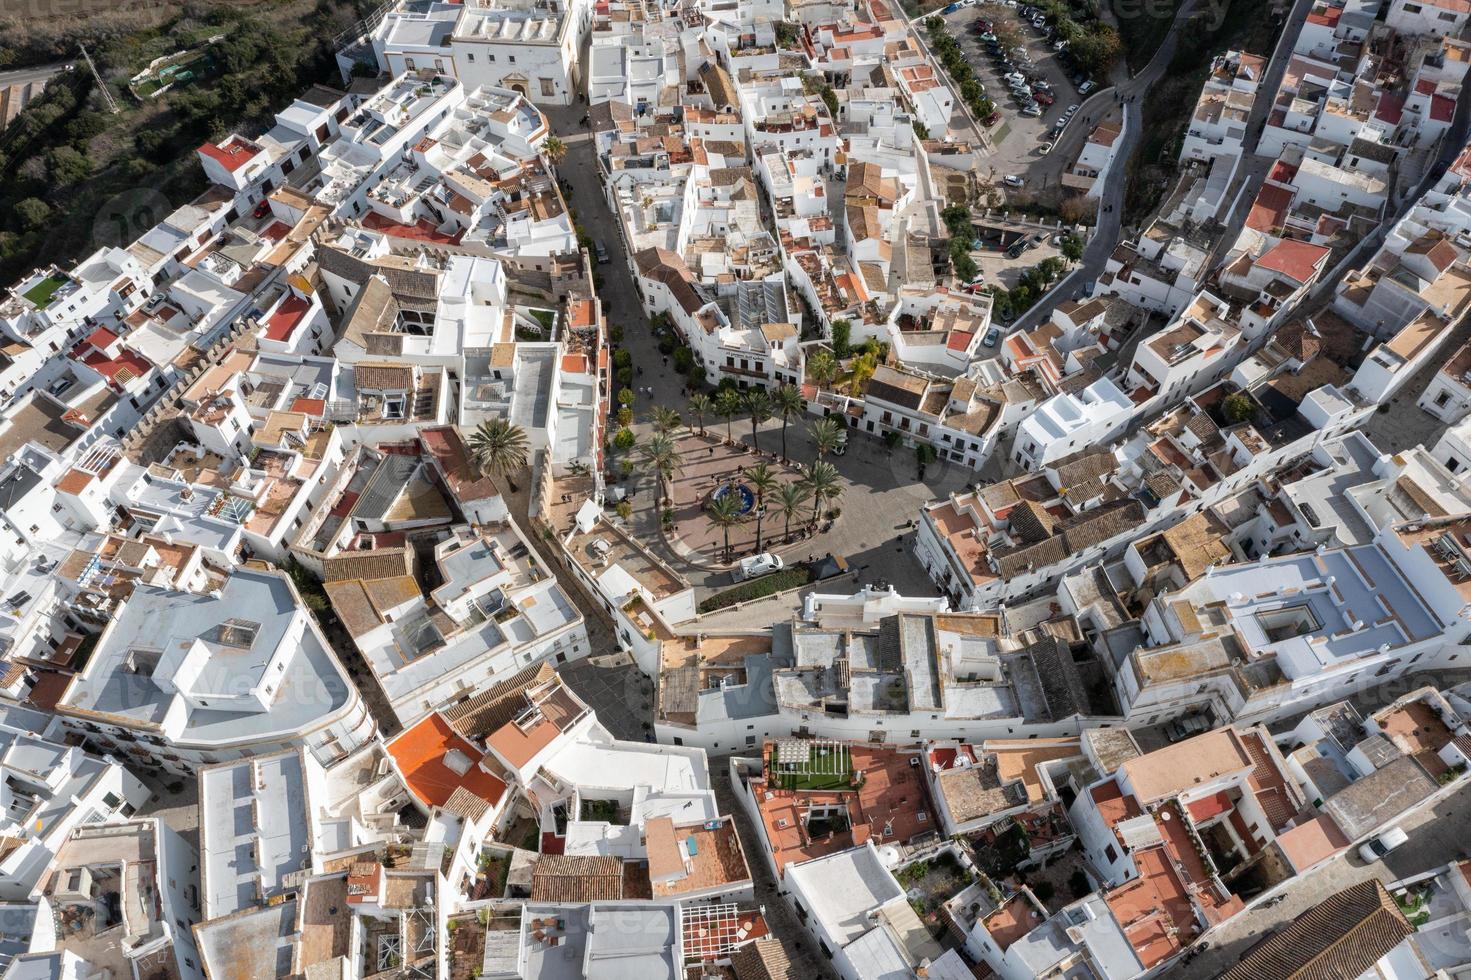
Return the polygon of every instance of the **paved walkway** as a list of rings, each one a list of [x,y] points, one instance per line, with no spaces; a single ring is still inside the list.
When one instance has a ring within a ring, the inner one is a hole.
[[[798,482],[803,474],[767,454],[757,455],[747,450],[744,443],[738,449],[711,435],[702,437],[697,434],[685,434],[677,442],[683,461],[681,470],[671,482],[674,516],[674,530],[678,543],[696,552],[694,563],[703,565],[713,571],[725,568],[722,554],[726,538],[725,530],[715,524],[706,513],[706,502],[713,491],[725,483],[754,489],[744,480],[743,471],[765,462],[779,481],[785,484]],[[758,525],[753,510],[742,523],[729,529],[730,548],[737,559],[760,550],[786,552],[805,546],[799,541],[796,545],[784,544],[781,537],[788,524],[773,491],[765,500],[765,518],[760,522],[761,548],[756,548]],[[809,501],[789,521],[795,534],[806,525],[812,508]],[[776,448],[769,437],[764,444],[768,450]]]
[[[837,975],[796,916],[791,906],[777,891],[777,882],[765,856],[765,846],[744,807],[738,802],[726,759],[722,757],[711,764],[712,784],[720,811],[733,817],[754,885],[755,897],[774,936],[783,941],[795,970],[793,975],[808,980],[836,980]]]
[[[1451,861],[1468,856],[1468,829],[1471,825],[1471,786],[1463,787],[1436,804],[1400,821],[1398,825],[1408,833],[1409,841],[1380,861],[1365,865],[1355,852],[1348,852],[1294,883],[1285,893],[1286,899],[1273,907],[1248,910],[1231,919],[1210,936],[1211,948],[1187,965],[1176,964],[1161,977],[1182,980],[1219,976],[1262,940],[1290,924],[1294,918],[1338,891],[1376,877],[1387,883],[1436,869]]]

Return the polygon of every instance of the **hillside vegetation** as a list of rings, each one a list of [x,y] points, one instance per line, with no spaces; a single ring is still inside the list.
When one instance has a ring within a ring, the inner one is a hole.
[[[0,136],[0,284],[10,284],[33,265],[76,260],[102,244],[124,244],[203,190],[205,182],[192,152],[200,143],[236,130],[252,135],[269,125],[272,115],[313,83],[339,84],[330,40],[371,6],[343,0],[264,0],[248,3],[209,1],[98,8],[96,12],[44,21],[0,18],[0,69],[26,67],[76,57],[76,41],[84,40],[122,112],[109,113],[89,71],[63,73]],[[218,74],[141,103],[127,89],[127,81],[156,58],[199,45],[224,34],[211,48]]]

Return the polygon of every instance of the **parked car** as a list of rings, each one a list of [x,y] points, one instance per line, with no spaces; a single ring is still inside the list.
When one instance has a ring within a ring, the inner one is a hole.
[[[1171,720],[1165,727],[1165,734],[1169,741],[1176,742],[1185,740],[1210,729],[1211,725],[1205,715],[1196,713]]]
[[[957,3],[950,3],[940,11],[941,16],[957,12],[961,7],[961,3],[955,2]]]
[[[981,121],[983,125],[990,127],[994,126],[999,122],[1001,117],[999,112],[994,112],[994,111]]]
[[[1095,83],[1091,80],[1087,80],[1085,79],[1078,87],[1079,94],[1086,95],[1096,87]]]
[[[1044,106],[1052,106],[1055,102],[1055,98],[1050,94],[1044,91],[1038,90],[1034,92],[1034,98],[1037,103]]]
[[[1390,852],[1408,841],[1408,834],[1396,826],[1391,828],[1372,838],[1360,847],[1359,852],[1361,858],[1367,863],[1373,863],[1381,859]]]
[[[1082,286],[1083,297],[1090,297],[1094,294],[1096,286],[1096,280],[1090,280]]]
[[[1054,145],[1052,142],[1046,142],[1041,145],[1038,150],[1038,154],[1044,156],[1050,153]],[[1040,109],[1038,114],[1040,115]]]
[[[1035,118],[1043,115],[1043,108],[1034,102],[1020,110],[1021,115]],[[1044,155],[1050,149],[1050,145],[1044,145],[1043,150]]]
[[[989,348],[993,348],[997,346],[1001,337],[1001,332],[998,327],[992,326],[987,331],[983,338],[983,345]]]
[[[1052,85],[1044,79],[1040,79],[1034,82],[1034,87],[1042,91],[1052,91]]]
[[[608,264],[610,261],[609,254],[601,240],[593,240],[593,246],[597,263],[600,264]]]
[[[1008,174],[1003,178],[1003,182],[1008,186],[1015,187],[1023,187],[1026,181],[1020,176],[1012,174]]]
[[[995,40],[995,35],[988,32],[980,34],[980,39],[983,41],[988,41]]]
[[[764,552],[742,559],[739,563],[736,574],[736,580],[744,580],[758,577],[784,569],[784,562],[781,557],[768,552]]]
[[[1067,41],[1058,39],[1052,42],[1052,51],[1059,52],[1067,48]]]

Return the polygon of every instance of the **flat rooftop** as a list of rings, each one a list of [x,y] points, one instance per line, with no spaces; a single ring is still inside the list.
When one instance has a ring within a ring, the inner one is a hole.
[[[283,642],[294,617],[309,615],[297,604],[294,592],[283,575],[239,567],[226,580],[218,597],[177,592],[140,584],[100,640],[84,672],[78,675],[59,706],[64,710],[118,717],[133,725],[161,727],[176,697],[162,690],[149,675],[130,671],[127,665],[134,649],[157,649],[161,639],[202,637],[220,631],[231,620],[248,619],[257,627],[253,647],[272,648]],[[308,621],[280,677],[279,690],[292,692],[291,697],[277,697],[266,711],[236,711],[207,708],[188,708],[180,740],[226,745],[235,741],[263,741],[273,736],[292,741],[348,703],[351,693],[344,671]]]

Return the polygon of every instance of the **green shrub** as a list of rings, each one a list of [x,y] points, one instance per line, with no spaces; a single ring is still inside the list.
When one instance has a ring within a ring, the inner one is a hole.
[[[780,592],[810,584],[812,580],[812,570],[804,565],[789,568],[755,579],[744,582],[733,588],[710,597],[699,604],[698,611],[702,613],[713,612],[736,604],[770,596]]]

